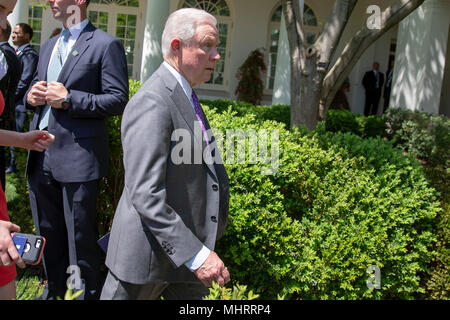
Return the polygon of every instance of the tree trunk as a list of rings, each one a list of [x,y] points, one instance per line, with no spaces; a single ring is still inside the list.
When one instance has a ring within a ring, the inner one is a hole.
[[[368,47],[392,27],[397,24],[425,1],[423,0],[400,0],[395,4],[384,11],[381,18],[381,28],[377,30],[370,30],[366,27],[360,30],[351,40],[334,66],[330,70],[330,61],[342,36],[344,30],[358,0],[336,0],[332,12],[324,26],[321,34],[314,45],[307,48],[304,34],[302,14],[300,10],[298,0],[283,0],[283,6],[290,49],[291,63],[291,127],[304,125],[310,130],[314,129],[320,120],[325,120],[330,105],[335,95],[361,56]]]

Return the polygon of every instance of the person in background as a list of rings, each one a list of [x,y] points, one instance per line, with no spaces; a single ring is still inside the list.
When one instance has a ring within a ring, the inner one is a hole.
[[[27,23],[19,23],[14,28],[12,35],[12,42],[17,48],[17,56],[20,62],[21,68],[22,69],[15,96],[15,113],[16,129],[19,133],[24,131],[24,125],[28,117],[26,106],[25,108],[24,95],[29,88],[38,64],[39,56],[37,52],[32,47],[30,43],[33,36],[33,30]],[[11,157],[10,164],[6,171],[7,174],[17,172],[14,150],[15,149],[11,148]]]
[[[384,82],[384,74],[379,71],[379,63],[374,61],[372,70],[366,72],[363,78],[362,83],[365,89],[366,97],[365,101],[364,114],[366,116],[372,115],[376,115],[378,110],[379,100],[380,102],[381,93]]]
[[[16,130],[15,115],[15,92],[19,82],[21,69],[20,64],[15,52],[14,48],[12,48],[8,42],[8,40],[11,34],[11,25],[6,21],[5,29],[0,29],[0,51],[4,54],[6,73],[0,81],[0,91],[2,92],[5,102],[4,111],[0,119],[0,128],[8,130]],[[6,178],[5,174],[6,160],[6,152],[7,148],[0,146],[0,179],[3,190],[5,190]]]
[[[387,72],[387,77],[383,95],[384,98],[383,113],[386,111],[389,106],[390,97],[391,89],[392,84],[394,67],[395,61],[393,58],[391,61],[390,67]]]

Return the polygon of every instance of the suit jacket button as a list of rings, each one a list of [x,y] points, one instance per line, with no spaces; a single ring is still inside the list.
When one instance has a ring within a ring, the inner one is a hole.
[[[211,219],[212,222],[217,223],[217,219],[216,216],[212,216]]]
[[[217,184],[213,184],[212,187],[213,190],[216,191],[219,189]]]

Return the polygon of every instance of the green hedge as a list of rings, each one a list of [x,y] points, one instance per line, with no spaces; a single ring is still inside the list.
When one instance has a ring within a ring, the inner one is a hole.
[[[419,158],[438,166],[440,165],[446,168],[450,168],[450,119],[442,115],[434,115],[422,112],[389,108],[385,116],[386,129],[387,137],[394,142],[394,145]]]
[[[435,240],[432,230],[432,221],[439,209],[434,190],[430,188],[418,163],[410,157],[405,157],[389,143],[380,139],[366,140],[354,135],[327,133],[322,126],[311,135],[306,135],[298,131],[287,131],[281,123],[258,121],[252,113],[239,117],[231,109],[221,114],[214,110],[206,108],[212,127],[223,131],[229,128],[279,130],[280,158],[278,173],[272,176],[261,175],[261,165],[226,164],[231,183],[230,222],[224,239],[219,242],[217,250],[227,265],[234,280],[246,284],[265,298],[276,298],[278,294],[286,294],[292,298],[311,299],[413,298],[425,291],[420,287],[421,273],[426,272],[427,265],[434,255],[431,247]],[[367,289],[366,282],[369,276],[366,271],[370,265],[379,265],[382,273],[382,290]]]
[[[394,146],[422,160],[429,162],[433,165],[448,168],[450,167],[450,120],[446,117],[442,115],[434,115],[422,112],[406,110],[395,108],[389,108],[383,116],[370,116],[366,117],[362,115],[340,110],[330,110],[325,123],[326,130],[332,132],[351,132],[364,138],[373,137],[384,137],[389,140],[393,141]]]
[[[286,130],[289,123],[289,106],[261,107],[221,100],[212,102],[201,100],[212,127],[221,131],[227,137],[226,129],[259,130],[278,130],[280,157],[278,171],[273,175],[263,175],[261,171],[267,164],[227,164],[225,144],[222,152],[230,179],[230,221],[224,237],[218,242],[216,250],[228,266],[234,283],[245,284],[264,298],[276,298],[280,295],[293,299],[395,299],[424,298],[425,280],[431,297],[445,297],[446,269],[441,267],[431,278],[427,278],[429,263],[442,254],[442,250],[436,250],[436,243],[448,243],[448,232],[436,232],[435,218],[439,211],[436,192],[428,185],[422,168],[414,158],[393,147],[397,141],[384,141],[381,137],[365,139],[354,134],[327,131],[323,122],[310,134],[306,129]],[[98,206],[100,214],[99,228],[102,234],[109,229],[123,185],[123,169],[120,136],[120,117],[109,118],[111,174],[102,180]],[[382,289],[376,290],[367,288],[366,282],[370,275],[366,271],[370,265],[380,266]],[[379,128],[377,119],[374,125],[353,124],[361,136],[369,136],[370,128]],[[139,88],[140,82],[130,82],[130,97]]]

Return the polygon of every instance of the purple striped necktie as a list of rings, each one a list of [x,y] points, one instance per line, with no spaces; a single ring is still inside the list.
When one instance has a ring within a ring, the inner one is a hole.
[[[206,131],[206,118],[204,113],[199,102],[199,100],[194,90],[192,90],[192,94],[191,95],[194,105],[194,110],[196,114],[198,120],[201,124],[202,130],[206,144],[209,145],[209,140]]]

